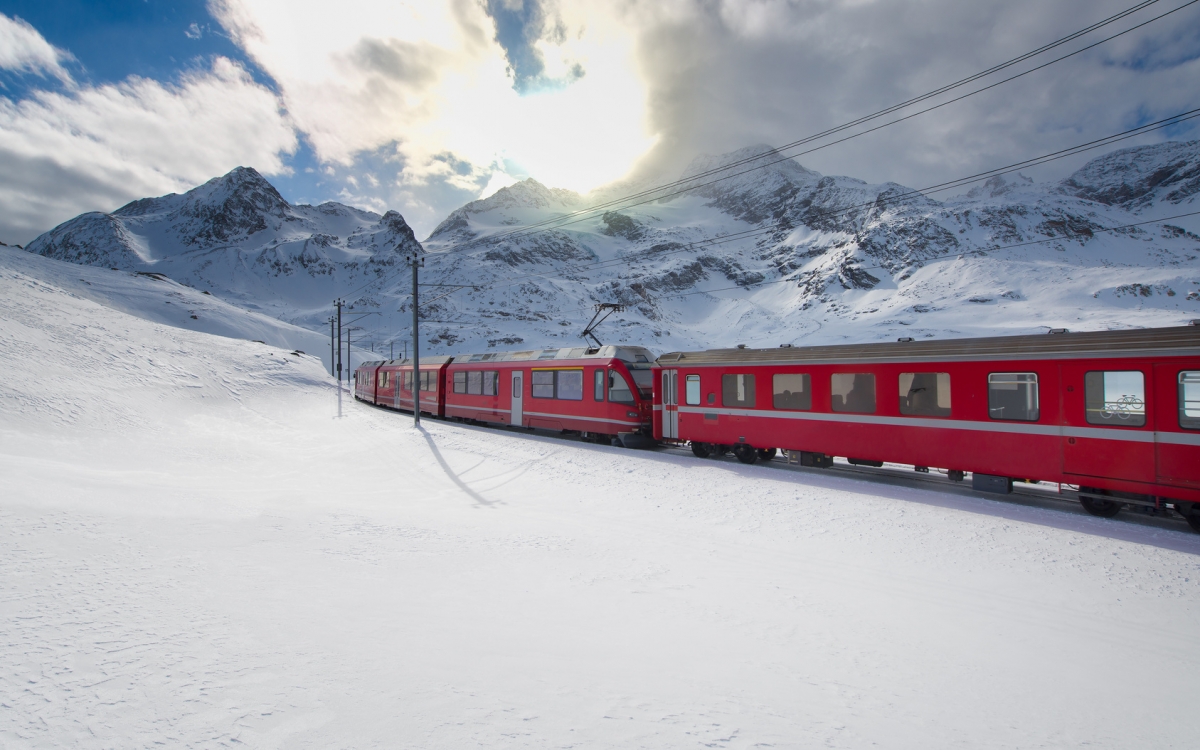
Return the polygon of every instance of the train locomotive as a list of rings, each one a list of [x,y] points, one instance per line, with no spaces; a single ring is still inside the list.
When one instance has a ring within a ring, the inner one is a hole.
[[[1090,514],[1109,518],[1128,506],[1177,511],[1200,533],[1200,325],[1170,328],[917,341],[912,339],[870,344],[671,352],[656,358],[645,348],[612,346],[422,358],[417,375],[422,413],[466,421],[575,432],[587,439],[636,447],[664,443],[690,446],[697,458],[729,453],[748,464],[782,455],[807,467],[830,467],[836,455],[858,465],[904,464],[924,473],[937,468],[960,482],[970,473],[974,489],[1007,494],[1015,482],[1046,481],[1068,486]],[[356,370],[356,397],[371,404],[412,410],[412,362],[366,362]]]

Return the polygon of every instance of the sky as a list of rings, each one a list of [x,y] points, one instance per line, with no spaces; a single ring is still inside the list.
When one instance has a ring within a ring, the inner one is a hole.
[[[423,239],[453,209],[523,178],[584,192],[612,183],[646,184],[675,178],[693,158],[757,144],[781,145],[939,87],[1045,44],[1135,4],[1135,0],[745,0],[377,0],[333,4],[300,0],[118,0],[0,0],[0,242],[23,243],[84,211],[111,211],[133,199],[184,191],[239,166],[254,166],[293,203],[341,202],[380,212],[398,209]],[[921,187],[1046,153],[1200,106],[1200,3],[1063,62],[896,126],[799,158],[820,172]],[[1162,0],[1060,51],[1071,51],[1190,1]],[[1082,157],[1031,173],[1035,179],[1060,179],[1087,159]],[[1135,143],[1196,138],[1191,124],[1145,137]]]

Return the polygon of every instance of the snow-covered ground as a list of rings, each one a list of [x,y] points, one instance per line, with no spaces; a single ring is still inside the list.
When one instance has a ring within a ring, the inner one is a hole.
[[[1075,513],[800,471],[601,447],[513,433],[412,420],[355,403],[333,386],[318,360],[266,345],[174,327],[130,315],[30,266],[0,266],[0,747],[555,748],[582,747],[1194,748],[1200,660],[1193,645],[1200,620],[1200,537],[1184,530],[1095,519]]]
[[[5,246],[0,248],[0,273],[7,275],[17,274],[49,283],[58,289],[145,320],[220,336],[258,341],[274,346],[302,352],[320,358],[328,371],[331,356],[329,334],[302,328],[265,315],[230,304],[215,296],[163,277],[64,262]],[[360,356],[371,358],[370,352],[361,352],[355,347],[355,363]]]

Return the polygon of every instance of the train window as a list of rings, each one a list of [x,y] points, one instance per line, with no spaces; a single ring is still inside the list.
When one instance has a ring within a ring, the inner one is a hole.
[[[402,373],[402,390],[408,391],[412,390],[412,370],[407,370]]]
[[[531,377],[531,395],[536,398],[554,398],[554,372],[550,370],[533,370]]]
[[[875,380],[874,374],[868,373],[836,373],[831,376],[831,407],[834,412],[865,413],[874,413],[876,409]]]
[[[637,389],[643,399],[648,401],[651,397],[654,377],[650,364],[638,364],[625,362],[625,365],[629,372],[633,380],[633,384]]]
[[[512,399],[519,399],[522,397],[521,378],[519,371],[512,374]]]
[[[685,403],[688,405],[699,405],[701,401],[701,396],[700,375],[687,375],[685,381]]]
[[[533,370],[531,382],[533,396],[539,398],[554,398],[564,400],[583,400],[583,369],[577,369],[563,370]]]
[[[583,400],[583,369],[577,369],[575,370],[557,370],[556,398],[568,400]]]
[[[775,409],[788,410],[802,410],[806,411],[811,409],[812,400],[809,374],[789,373],[791,374],[774,374],[773,379],[773,405]]]
[[[1200,371],[1184,371],[1179,373],[1178,379],[1179,405],[1179,425],[1186,429],[1200,429]]]
[[[457,394],[465,394],[467,391],[467,373],[464,371],[456,371],[453,375],[453,392]]]
[[[467,373],[467,394],[472,395],[482,395],[482,387],[483,373],[480,371],[471,371]]]
[[[1141,371],[1092,371],[1084,375],[1086,419],[1088,423],[1107,426],[1140,427],[1146,425],[1146,411],[1144,377]]]
[[[754,407],[756,403],[755,378],[754,374],[742,374],[726,374],[722,376],[722,405],[729,406]]]
[[[499,389],[498,385],[499,375],[499,371],[484,371],[482,374],[483,378],[482,389],[483,395],[492,396],[498,395]]]
[[[628,383],[622,374],[613,370],[608,370],[609,384],[609,390],[608,397],[611,402],[631,404],[635,403],[632,390],[630,388]]]
[[[594,373],[594,400],[602,403],[605,399],[605,370],[601,369],[597,369]]]
[[[900,414],[907,415],[947,417],[951,415],[951,400],[950,377],[949,373],[901,373],[899,377],[899,396]]]
[[[1038,377],[1036,373],[990,373],[988,377],[988,399],[989,417],[997,420],[1038,421],[1040,415],[1038,389]]]
[[[428,392],[435,392],[437,389],[437,373],[432,371],[420,371],[419,382],[421,391]]]

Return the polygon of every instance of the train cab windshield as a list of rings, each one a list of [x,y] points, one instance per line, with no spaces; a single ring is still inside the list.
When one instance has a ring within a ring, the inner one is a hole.
[[[642,363],[634,363],[624,362],[630,373],[634,381],[635,386],[641,399],[648,402],[652,397],[653,374],[650,364]]]

